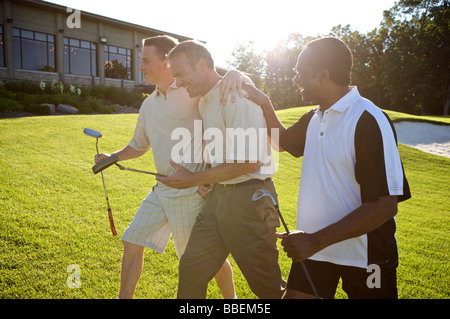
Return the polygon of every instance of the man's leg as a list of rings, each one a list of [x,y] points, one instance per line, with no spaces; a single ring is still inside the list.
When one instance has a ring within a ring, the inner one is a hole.
[[[215,215],[216,202],[215,195],[215,190],[208,197],[204,207],[198,216],[194,225],[186,248],[180,260],[179,271],[179,282],[177,298],[182,299],[202,299],[206,298],[207,287],[209,282],[220,270],[229,254],[229,252],[222,239],[220,234],[217,230],[217,221]],[[220,281],[223,274],[219,274]]]
[[[124,247],[122,263],[120,291],[119,292],[119,298],[133,298],[137,283],[142,273],[144,254],[144,248],[148,247],[159,253],[163,253],[170,238],[170,230],[168,221],[164,210],[161,206],[158,196],[152,191],[144,200],[141,204],[128,228],[124,232],[121,237]]]
[[[215,279],[218,286],[221,291],[222,295],[224,299],[231,299],[235,298],[235,288],[233,278],[233,274],[232,270],[231,265],[228,260],[226,260],[220,269],[216,274]]]
[[[257,186],[246,186],[235,189],[228,187],[216,186],[215,191],[222,192],[221,201],[217,204],[219,230],[227,247],[233,256],[252,290],[261,299],[278,299],[282,297],[281,285],[282,281],[280,268],[278,264],[278,251],[275,234],[275,227],[279,225],[278,215],[271,200],[265,197],[256,202],[252,202],[252,197]]]
[[[134,295],[136,289],[137,283],[141,275],[143,267],[144,253],[144,247],[123,241],[123,246],[124,248],[122,261],[121,278],[119,296],[120,299],[132,299]]]

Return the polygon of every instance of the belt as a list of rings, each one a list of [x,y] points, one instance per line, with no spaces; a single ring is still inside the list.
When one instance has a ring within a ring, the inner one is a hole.
[[[253,185],[258,184],[262,184],[273,181],[272,180],[270,177],[263,180],[259,179],[251,179],[243,182],[232,184],[218,184],[226,188],[228,187],[232,187],[236,188],[239,187]]]

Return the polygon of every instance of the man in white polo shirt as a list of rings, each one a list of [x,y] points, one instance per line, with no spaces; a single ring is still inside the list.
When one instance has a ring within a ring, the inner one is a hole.
[[[199,98],[190,98],[184,87],[177,86],[167,64],[166,57],[170,50],[178,44],[177,40],[168,36],[158,36],[144,39],[140,69],[146,82],[156,84],[156,89],[143,103],[140,109],[134,135],[128,145],[115,153],[121,162],[144,155],[151,147],[156,168],[160,174],[169,175],[173,170],[169,163],[172,155],[172,149],[178,142],[171,138],[174,130],[182,128],[190,131],[193,138],[195,120],[200,120],[198,106]],[[174,189],[159,182],[143,201],[129,226],[124,232],[121,237],[124,247],[122,263],[119,298],[123,299],[132,298],[142,271],[145,247],[149,247],[159,253],[163,253],[171,235],[172,235],[178,259],[183,254],[191,232],[192,227],[198,214],[204,205],[206,193],[197,186],[184,189]],[[224,298],[229,299],[235,297],[231,266],[227,260],[223,262],[215,277]],[[205,169],[205,163],[187,159],[182,164],[190,170],[197,172]],[[241,74],[237,74],[239,79],[232,75],[228,79],[224,91],[233,86],[236,80],[241,81]],[[202,154],[202,144],[197,145],[193,142],[190,147],[199,146],[190,150],[193,157],[198,153]],[[111,154],[101,154],[95,158],[97,163]]]
[[[388,116],[371,102],[361,97],[356,87],[349,87],[353,57],[345,43],[335,38],[323,38],[308,43],[299,55],[296,67],[296,75],[292,81],[299,86],[303,101],[317,103],[319,107],[305,114],[291,127],[285,128],[277,118],[270,100],[261,92],[251,87],[249,97],[262,106],[268,127],[280,129],[279,151],[285,150],[295,157],[303,156],[301,176],[298,195],[297,224],[298,231],[278,234],[288,255],[293,261],[284,298],[313,298],[313,291],[299,261],[303,261],[321,298],[333,298],[340,277],[343,287],[349,298],[397,298],[396,269],[398,262],[397,242],[395,238],[397,203],[410,198],[410,192],[397,148],[395,130]]]
[[[278,263],[278,253],[275,232],[280,223],[273,203],[268,197],[253,203],[252,197],[257,189],[266,188],[276,199],[276,191],[271,177],[275,171],[266,133],[266,124],[260,107],[247,99],[239,98],[233,103],[227,102],[225,106],[220,105],[220,76],[215,72],[213,59],[205,47],[193,41],[186,41],[181,43],[170,52],[169,57],[170,68],[179,85],[185,87],[191,98],[202,96],[200,103],[200,113],[202,117],[209,158],[212,168],[199,172],[194,172],[172,162],[177,171],[167,177],[157,177],[159,181],[171,187],[183,189],[204,184],[216,183],[195,223],[185,252],[180,261],[179,276],[178,298],[205,298],[208,283],[231,252],[253,292],[260,298],[278,299],[282,296],[281,283],[281,272]],[[246,140],[237,132],[248,133]],[[252,150],[253,145],[259,146]]]

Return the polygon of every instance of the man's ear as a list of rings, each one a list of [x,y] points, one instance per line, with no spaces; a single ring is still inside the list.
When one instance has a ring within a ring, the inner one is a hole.
[[[319,81],[320,84],[325,85],[329,83],[330,79],[330,75],[328,69],[325,68],[318,73]]]
[[[198,62],[197,61],[197,66],[200,70],[204,71],[208,69],[208,66],[206,60],[204,58],[200,58]]]

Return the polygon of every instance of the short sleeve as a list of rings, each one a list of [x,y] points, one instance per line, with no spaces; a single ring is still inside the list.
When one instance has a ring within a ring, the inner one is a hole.
[[[146,132],[145,123],[145,112],[144,105],[143,105],[140,110],[134,133],[134,134],[128,145],[134,149],[138,151],[146,151],[150,150],[150,141],[148,136]]]
[[[280,138],[280,146],[294,157],[298,157],[303,156],[306,139],[307,128],[312,117],[315,113],[315,108],[302,116],[295,124],[288,128],[284,132]]]
[[[399,196],[399,201],[405,200],[411,197],[409,187],[399,155],[396,142],[395,131],[389,120],[386,116],[381,115],[382,118],[377,120],[374,116],[365,111],[361,116],[357,124],[355,131],[355,155],[356,159],[355,170],[355,177],[361,188],[361,199],[363,203],[374,201],[383,196]]]

